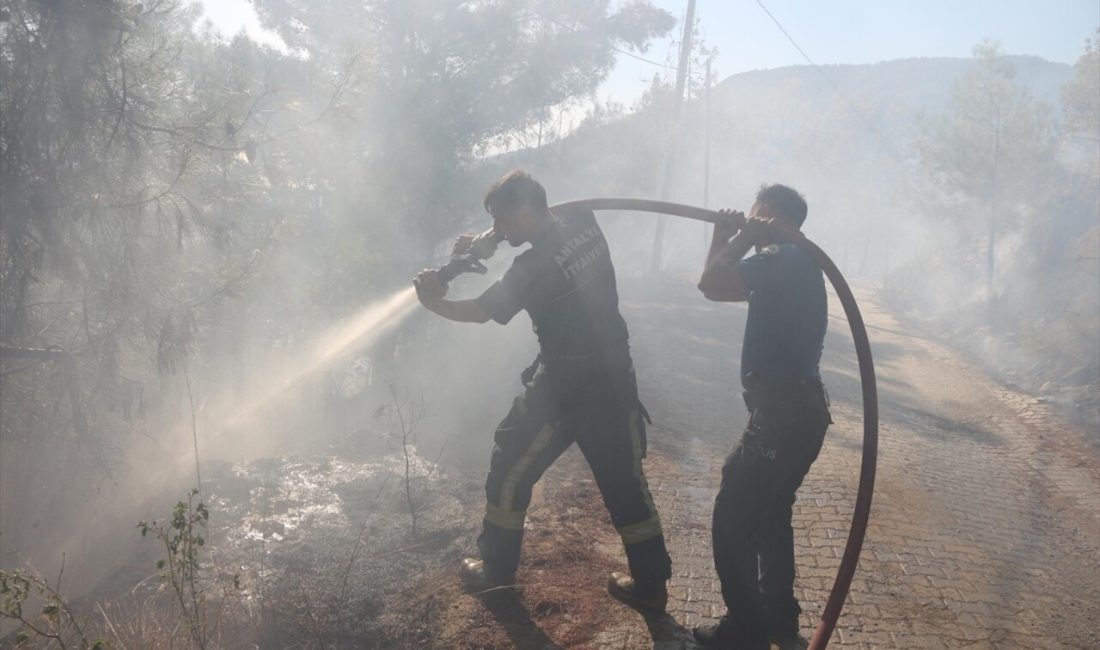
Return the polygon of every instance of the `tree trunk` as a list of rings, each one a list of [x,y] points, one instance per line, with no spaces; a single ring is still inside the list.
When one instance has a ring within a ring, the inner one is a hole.
[[[687,70],[691,55],[695,7],[695,0],[689,0],[686,15],[679,57],[677,79],[673,108],[672,140],[666,163],[660,200],[670,199],[674,171],[676,164],[679,135],[679,118],[687,77]],[[665,227],[665,215],[659,215],[655,232],[653,252],[649,273],[656,275],[661,272],[663,252],[663,242]]]
[[[994,280],[995,262],[995,245],[997,233],[996,229],[997,213],[998,171],[999,163],[1001,118],[999,108],[996,117],[994,136],[995,136],[992,169],[987,255],[986,273],[987,287],[986,295],[992,324],[993,309],[995,298],[995,284]]]

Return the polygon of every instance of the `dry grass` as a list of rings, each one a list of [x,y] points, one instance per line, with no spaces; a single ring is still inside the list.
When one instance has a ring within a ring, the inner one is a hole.
[[[608,622],[635,615],[607,595],[605,588],[608,572],[623,567],[606,552],[620,544],[593,481],[574,478],[591,476],[579,454],[571,452],[551,469],[533,504],[518,581],[522,588],[472,596],[461,590],[456,569],[461,558],[475,552],[473,543],[483,506],[481,492],[470,477],[466,490],[454,491],[454,481],[431,488],[449,492],[449,498],[425,498],[421,531],[413,538],[405,521],[388,513],[368,528],[367,541],[345,581],[352,545],[349,538],[287,540],[278,552],[269,554],[266,570],[261,578],[257,558],[222,552],[222,562],[234,564],[242,579],[241,590],[225,590],[210,581],[229,572],[210,565],[207,585],[207,619],[211,627],[207,648],[444,648],[588,647]],[[169,592],[154,577],[116,597],[118,589],[73,607],[87,618],[88,638],[103,638],[114,648],[195,648]],[[383,500],[401,505],[393,485],[393,494]]]

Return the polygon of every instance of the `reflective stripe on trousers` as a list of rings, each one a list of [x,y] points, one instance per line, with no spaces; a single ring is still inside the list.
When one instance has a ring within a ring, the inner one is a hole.
[[[645,454],[645,426],[632,384],[626,394],[602,381],[579,386],[564,398],[552,395],[543,377],[535,377],[522,396],[517,397],[510,412],[497,428],[486,488],[486,508],[483,531],[478,541],[482,556],[491,572],[508,577],[518,565],[524,522],[533,487],[545,471],[573,442],[577,443],[590,466],[606,506],[626,548],[632,572],[655,582],[667,580],[671,572],[660,523],[643,471],[642,460]]]

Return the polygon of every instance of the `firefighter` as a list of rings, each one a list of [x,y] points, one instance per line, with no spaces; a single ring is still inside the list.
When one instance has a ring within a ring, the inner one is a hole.
[[[805,647],[799,632],[800,607],[794,593],[795,566],[791,517],[796,492],[819,452],[831,418],[818,367],[828,320],[823,272],[807,253],[796,245],[770,241],[769,230],[798,232],[807,216],[807,203],[797,191],[782,185],[762,186],[740,233],[733,221],[716,224],[699,287],[707,299],[725,302],[748,302],[740,375],[750,419],[740,442],[724,463],[721,483],[714,505],[712,527],[714,560],[727,612],[717,625],[696,628],[693,635],[707,647],[767,650],[771,641],[783,648]],[[742,259],[755,246],[756,255]]]
[[[478,544],[481,559],[465,558],[459,572],[468,589],[478,590],[513,584],[519,560],[526,513],[534,486],[547,468],[575,441],[587,461],[624,546],[631,574],[613,573],[607,587],[613,595],[635,607],[662,612],[667,604],[666,582],[672,574],[660,521],[641,464],[646,452],[646,414],[638,398],[626,324],[619,311],[616,278],[606,240],[592,213],[554,214],[549,210],[544,188],[526,172],[514,170],[491,186],[483,201],[497,235],[515,247],[530,243],[531,247],[517,256],[503,277],[474,300],[448,300],[436,270],[421,271],[413,282],[424,307],[452,321],[507,324],[521,309],[528,312],[541,349],[536,359],[521,375],[524,390],[496,430],[486,485],[486,507]],[[455,244],[458,253],[472,240],[466,235]]]

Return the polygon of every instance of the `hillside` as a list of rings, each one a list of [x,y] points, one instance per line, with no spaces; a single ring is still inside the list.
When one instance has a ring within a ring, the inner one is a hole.
[[[784,182],[799,188],[811,202],[808,235],[833,252],[846,271],[877,275],[913,253],[921,231],[910,215],[912,140],[922,114],[934,113],[945,107],[955,81],[974,65],[971,59],[921,58],[862,65],[799,66],[742,73],[723,79],[712,91],[710,152],[711,158],[710,205],[746,209],[761,182]],[[625,115],[590,119],[567,138],[547,145],[502,156],[483,172],[487,180],[506,167],[526,166],[547,183],[552,201],[591,196],[659,196],[669,132],[653,106]],[[685,103],[679,162],[671,200],[702,204],[705,107],[699,98]],[[1016,68],[1016,79],[1058,112],[1058,90],[1072,75],[1073,67],[1028,56],[1005,57]],[[671,223],[665,264],[672,272],[693,270],[702,237],[697,224]],[[632,221],[619,233],[621,265],[632,270],[651,248],[652,226]],[[873,250],[891,251],[876,257]]]
[[[1090,423],[1100,421],[1097,386],[1100,359],[1094,343],[1100,318],[1096,297],[1097,250],[1088,246],[1100,221],[1096,174],[1064,162],[1088,149],[1075,150],[1063,140],[1049,160],[1038,161],[1050,169],[1042,186],[1023,193],[1021,203],[1001,206],[1011,227],[998,239],[998,310],[992,322],[984,284],[986,213],[958,212],[955,219],[941,218],[922,201],[929,190],[927,171],[920,167],[915,142],[923,121],[948,109],[954,85],[975,65],[973,59],[921,58],[862,65],[801,66],[748,72],[723,79],[712,91],[710,127],[710,206],[747,210],[760,183],[781,182],[797,187],[807,197],[811,211],[804,231],[829,254],[848,277],[861,276],[882,283],[886,301],[925,330],[965,350],[1003,380],[1060,404]],[[487,180],[509,167],[526,167],[546,182],[552,202],[591,196],[659,197],[671,134],[654,102],[628,115],[593,117],[568,137],[543,147],[508,154],[483,171]],[[672,201],[703,204],[706,106],[696,98],[686,104]],[[613,244],[620,276],[643,275],[649,270],[656,219],[648,215],[608,215],[602,218]],[[1063,116],[1059,90],[1073,77],[1074,67],[1027,56],[1005,57],[1015,70],[1013,81],[1043,102],[1056,125]],[[697,276],[709,229],[693,221],[668,219],[662,267],[667,275],[687,280]]]

